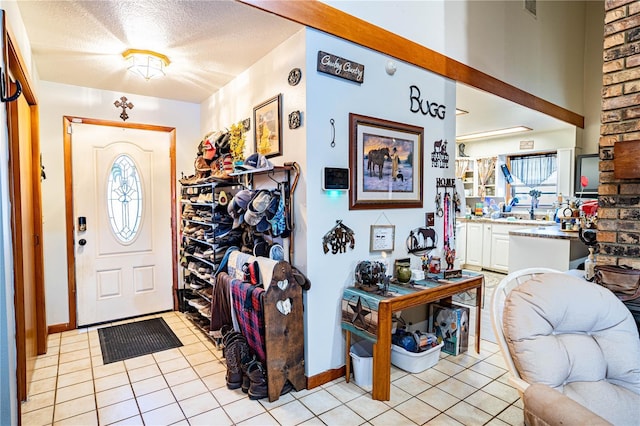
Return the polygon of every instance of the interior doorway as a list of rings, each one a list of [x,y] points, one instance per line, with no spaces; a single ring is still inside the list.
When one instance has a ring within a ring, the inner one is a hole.
[[[64,117],[65,174],[67,199],[67,246],[69,282],[69,308],[70,328],[112,321],[177,308],[176,294],[177,270],[176,260],[175,149],[175,128],[80,118]]]

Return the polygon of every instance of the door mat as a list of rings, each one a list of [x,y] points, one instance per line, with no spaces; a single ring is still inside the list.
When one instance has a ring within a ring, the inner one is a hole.
[[[154,318],[148,320],[140,321],[98,329],[99,338],[101,347],[104,364],[107,364],[132,358],[157,352],[178,347],[183,346],[181,342],[162,318]]]

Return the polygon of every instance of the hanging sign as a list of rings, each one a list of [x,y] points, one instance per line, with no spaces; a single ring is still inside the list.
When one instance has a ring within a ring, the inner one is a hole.
[[[317,64],[317,71],[345,79],[361,84],[363,82],[364,74],[364,65],[355,62],[347,59],[336,56],[332,54],[321,51],[318,51]]]

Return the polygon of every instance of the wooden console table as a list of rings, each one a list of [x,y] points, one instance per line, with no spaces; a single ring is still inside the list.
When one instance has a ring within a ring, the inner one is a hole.
[[[451,299],[453,295],[470,290],[476,289],[476,318],[475,331],[476,341],[475,348],[476,352],[480,353],[480,334],[481,314],[484,278],[482,274],[464,271],[462,278],[432,281],[428,280],[417,281],[415,285],[410,287],[390,285],[388,295],[367,292],[353,287],[345,288],[342,303],[342,320],[341,325],[346,333],[346,382],[350,380],[350,362],[349,355],[352,332],[374,342],[373,351],[373,372],[372,399],[385,401],[390,399],[390,378],[392,314],[397,311],[441,300]]]

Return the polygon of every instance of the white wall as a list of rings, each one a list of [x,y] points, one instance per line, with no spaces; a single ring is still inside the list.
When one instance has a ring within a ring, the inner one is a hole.
[[[499,138],[493,138],[475,141],[469,141],[465,142],[466,146],[465,153],[471,157],[486,157],[502,155],[518,155],[529,154],[537,152],[552,151],[562,148],[574,148],[576,144],[576,129],[570,129],[548,132],[524,133],[516,134]],[[520,142],[525,140],[534,140],[534,148],[531,150],[520,150]]]
[[[330,5],[389,30],[542,98],[578,113],[584,113],[583,85],[584,79],[584,50],[575,48],[584,44],[585,29],[585,2],[563,1],[537,1],[537,19],[524,9],[522,1],[397,1],[392,2],[369,1],[320,0]],[[591,28],[602,38],[602,20],[600,27]]]
[[[433,149],[433,142],[440,139],[454,140],[455,128],[455,83],[409,65],[397,62],[397,71],[393,77],[385,73],[387,57],[317,31],[311,30],[307,34],[307,133],[308,137],[306,178],[307,186],[307,271],[312,283],[305,308],[306,360],[307,374],[311,376],[344,365],[344,337],[340,327],[340,305],[343,289],[354,284],[354,271],[358,260],[381,259],[380,254],[369,253],[370,224],[395,224],[395,250],[387,255],[392,266],[394,258],[411,257],[413,266],[417,267],[419,258],[407,254],[405,241],[411,229],[425,225],[425,211],[435,211],[435,178],[454,176],[454,143],[447,144],[451,162],[449,168],[435,169],[431,167],[430,154]],[[424,154],[424,208],[349,211],[348,192],[336,197],[323,192],[321,188],[321,171],[324,166],[349,167],[349,112],[419,126],[425,128]],[[365,65],[364,83],[360,85],[315,71],[318,49]],[[336,224],[336,220],[341,220],[356,232],[355,248],[342,254],[323,254],[322,237]],[[448,114],[441,120],[410,112],[409,86],[413,84],[419,86],[425,98],[446,105]],[[335,119],[336,146],[332,149],[330,119]],[[435,228],[442,236],[442,221],[438,217]]]
[[[578,129],[573,128],[549,132],[524,133],[500,138],[494,138],[478,141],[469,141],[466,145],[465,153],[471,157],[479,158],[483,157],[517,155],[533,154],[537,152],[545,152],[554,151],[558,153],[558,193],[566,195],[572,195],[574,186],[574,158]],[[519,145],[522,140],[533,140],[534,148],[530,150],[520,150]],[[504,184],[503,175],[497,170],[496,175],[498,185]]]
[[[201,104],[202,110],[200,128],[202,134],[215,130],[228,129],[230,125],[246,118],[251,118],[251,130],[246,133],[245,156],[255,152],[254,139],[255,124],[253,114],[253,108],[278,94],[282,94],[282,126],[283,156],[271,157],[270,161],[278,166],[289,161],[303,162],[306,148],[305,121],[303,116],[302,127],[293,130],[288,127],[287,117],[292,111],[299,110],[304,111],[306,99],[305,95],[306,73],[304,66],[304,30],[301,30],[266,55],[248,69]],[[296,86],[290,86],[287,81],[288,73],[295,67],[302,69],[302,81]]]
[[[580,143],[576,150],[576,154],[592,154],[598,152],[600,132],[600,124],[602,95],[603,69],[603,27],[605,13],[603,2],[597,1],[587,1],[586,5],[585,44],[585,77],[584,81],[585,107],[584,113],[585,119],[585,126],[583,134],[578,139]]]
[[[296,227],[294,244],[295,248],[294,262],[301,270],[305,271],[306,243],[306,172],[307,129],[306,96],[307,72],[304,59],[305,30],[301,30],[266,55],[235,79],[202,103],[201,122],[200,127],[202,134],[215,130],[228,128],[232,124],[247,118],[251,118],[251,130],[246,133],[245,148],[245,157],[255,152],[253,108],[278,94],[282,94],[282,131],[283,155],[268,159],[275,165],[282,165],[286,162],[297,162],[303,170],[294,194],[294,223]],[[296,129],[288,129],[288,115],[295,110],[302,111],[302,126]],[[287,78],[292,68],[300,68],[302,72],[301,82],[295,86],[289,85]],[[256,180],[256,185],[272,184],[263,177]]]
[[[180,171],[193,169],[193,158],[201,137],[199,130],[200,116],[200,105],[161,99],[41,81],[38,95],[40,108],[40,136],[42,160],[48,178],[42,182],[44,250],[44,266],[47,318],[47,325],[65,324],[68,320],[68,291],[66,243],[65,201],[62,117],[65,115],[114,121],[120,121],[119,115],[121,111],[113,106],[114,101],[124,95],[135,105],[129,113],[129,122],[176,127],[176,160],[177,178],[180,178]],[[142,79],[140,84],[146,83]]]

